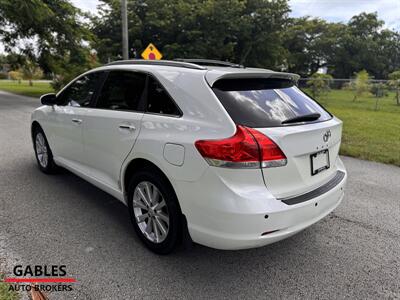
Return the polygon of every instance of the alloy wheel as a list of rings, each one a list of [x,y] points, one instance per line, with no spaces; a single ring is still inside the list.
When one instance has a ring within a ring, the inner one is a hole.
[[[146,181],[142,181],[135,188],[133,196],[132,205],[136,223],[144,236],[153,243],[160,243],[164,241],[168,235],[170,221],[168,209],[164,197],[156,186],[150,182]]]
[[[43,168],[46,168],[48,164],[48,151],[44,136],[42,136],[44,135],[40,132],[36,134],[35,142],[36,152],[37,158],[40,164]]]

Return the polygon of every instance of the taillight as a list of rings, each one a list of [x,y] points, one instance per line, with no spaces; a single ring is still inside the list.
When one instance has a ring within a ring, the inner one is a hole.
[[[202,140],[194,142],[196,147],[200,153],[210,165],[219,167],[238,168],[251,168],[286,166],[286,157],[278,146],[271,140],[257,130],[238,125],[236,132],[233,136],[225,139],[217,140]]]
[[[263,168],[270,167],[277,167],[284,166],[288,163],[286,157],[280,148],[270,139],[266,136],[260,132],[254,129],[250,128],[246,128],[255,138],[260,148],[261,154],[261,165]]]

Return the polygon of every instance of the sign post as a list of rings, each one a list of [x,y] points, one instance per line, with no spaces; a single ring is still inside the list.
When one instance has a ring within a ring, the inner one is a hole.
[[[122,27],[122,51],[123,59],[125,60],[129,59],[128,48],[128,27],[127,8],[127,2],[126,0],[122,0],[121,3],[121,7]]]

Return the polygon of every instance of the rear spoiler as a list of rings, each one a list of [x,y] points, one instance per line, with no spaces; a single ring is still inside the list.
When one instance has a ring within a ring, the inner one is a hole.
[[[296,84],[300,76],[292,73],[277,72],[266,70],[260,69],[260,71],[253,71],[247,70],[249,71],[230,72],[228,73],[217,70],[211,70],[206,73],[205,78],[208,84],[212,87],[216,81],[223,79],[227,79],[250,78],[267,78],[286,79],[292,81]]]

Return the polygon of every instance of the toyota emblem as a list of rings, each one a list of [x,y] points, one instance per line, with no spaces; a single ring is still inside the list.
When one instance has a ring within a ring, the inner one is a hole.
[[[328,132],[327,130],[323,136],[323,140],[324,142],[328,142],[328,141],[331,136],[331,132],[329,129]]]

